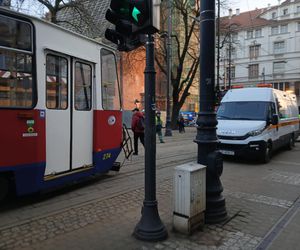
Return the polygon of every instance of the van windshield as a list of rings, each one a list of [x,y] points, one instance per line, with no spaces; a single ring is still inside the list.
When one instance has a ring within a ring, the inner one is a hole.
[[[265,121],[267,118],[270,105],[270,103],[268,102],[222,102],[217,112],[217,119],[222,120],[261,120]]]

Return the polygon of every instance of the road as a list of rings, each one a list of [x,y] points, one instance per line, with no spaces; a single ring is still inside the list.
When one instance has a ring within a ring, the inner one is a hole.
[[[53,244],[59,249],[71,248],[76,249],[149,249],[157,248],[166,249],[180,249],[187,246],[191,249],[201,249],[208,246],[220,247],[224,249],[253,249],[263,243],[278,249],[284,241],[278,237],[265,242],[265,238],[273,229],[279,231],[275,224],[286,217],[289,211],[295,211],[294,216],[298,216],[297,200],[300,195],[300,142],[296,143],[296,147],[291,151],[282,150],[276,153],[269,164],[260,164],[254,160],[243,160],[225,159],[222,180],[229,218],[225,224],[213,226],[206,226],[201,232],[197,232],[194,236],[180,236],[172,232],[172,179],[174,167],[183,163],[196,160],[197,146],[193,141],[196,135],[196,128],[188,128],[186,134],[179,134],[176,130],[173,137],[165,138],[166,143],[157,145],[157,193],[159,204],[160,214],[170,233],[169,239],[163,243],[150,244],[136,241],[131,234],[140,217],[140,213],[143,197],[144,171],[144,153],[140,144],[140,155],[134,157],[123,166],[119,173],[110,173],[104,176],[98,176],[77,184],[43,194],[14,199],[3,205],[0,209],[0,249],[17,249],[21,248],[36,249],[53,249]],[[289,235],[289,242],[286,249],[292,244],[293,235]],[[298,226],[291,223],[287,224],[293,229]],[[115,241],[116,237],[120,238],[122,243]],[[294,234],[300,234],[300,230]]]

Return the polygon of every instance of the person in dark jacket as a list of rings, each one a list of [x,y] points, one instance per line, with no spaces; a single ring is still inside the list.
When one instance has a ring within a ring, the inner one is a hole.
[[[144,123],[144,115],[140,112],[138,108],[133,109],[133,113],[131,127],[134,134],[134,151],[133,155],[138,155],[138,139],[140,139],[140,141],[143,145],[144,147]]]
[[[181,114],[178,120],[178,123],[179,133],[185,133],[185,128],[184,119],[182,115]]]

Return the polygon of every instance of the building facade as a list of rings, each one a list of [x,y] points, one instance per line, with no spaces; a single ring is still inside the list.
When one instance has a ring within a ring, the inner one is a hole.
[[[298,106],[300,102],[300,0],[288,0],[280,3],[276,6],[240,13],[238,8],[234,14],[230,11],[229,16],[221,18],[220,33],[221,33],[220,52],[220,70],[219,77],[221,89],[241,87],[266,86],[271,86],[277,89],[291,92],[296,94],[298,98]]]

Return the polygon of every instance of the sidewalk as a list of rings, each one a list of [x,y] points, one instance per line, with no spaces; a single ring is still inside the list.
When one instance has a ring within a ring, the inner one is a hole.
[[[132,235],[134,228],[141,217],[140,213],[144,195],[143,183],[137,188],[124,187],[122,191],[101,198],[100,197],[79,204],[70,206],[46,216],[33,217],[19,224],[0,228],[0,249],[59,250],[68,249],[100,250],[123,249],[133,250],[162,249],[229,249],[255,249],[261,244],[272,249],[298,249],[300,241],[300,207],[298,198],[300,194],[300,145],[298,144],[294,151],[284,152],[274,157],[271,164],[264,165],[230,161],[225,161],[224,172],[222,180],[229,219],[226,223],[215,225],[206,225],[191,236],[185,236],[172,231],[172,215],[173,165],[157,169],[157,197],[160,216],[169,233],[169,238],[162,242],[149,243],[136,240]],[[139,180],[143,181],[143,173],[127,178],[127,182]],[[173,137],[167,145],[162,145],[161,151],[171,150],[171,141],[178,143]],[[268,233],[274,236],[273,232],[277,232],[276,237],[267,239]],[[142,155],[135,159],[142,159]],[[118,183],[123,186],[123,181]]]

